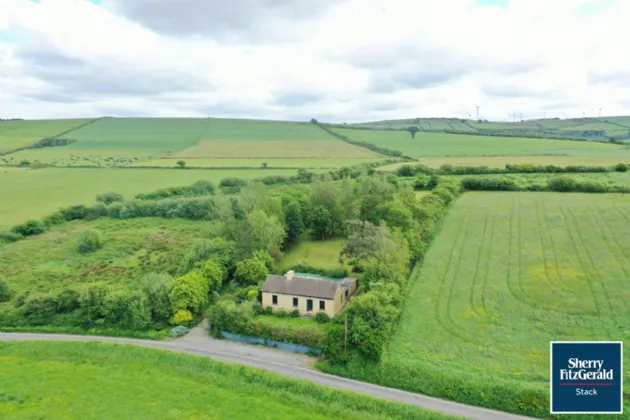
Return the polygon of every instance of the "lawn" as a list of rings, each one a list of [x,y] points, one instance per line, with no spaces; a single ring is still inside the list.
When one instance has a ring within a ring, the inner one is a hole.
[[[583,142],[564,140],[555,140],[526,138],[482,136],[459,134],[449,134],[426,132],[417,133],[414,140],[406,131],[390,131],[339,129],[335,128],[334,131],[351,139],[371,143],[401,151],[405,155],[418,158],[458,156],[507,156],[530,155],[561,155],[599,157],[611,157],[620,160],[630,160],[630,150],[620,145],[608,144],[596,142]]]
[[[337,139],[315,125],[308,122],[295,122],[263,120],[229,119],[213,118],[209,120],[208,129],[202,138],[204,140],[220,141],[231,140],[304,140],[310,141],[317,140],[335,140]]]
[[[293,248],[286,253],[281,263],[287,269],[298,264],[306,264],[313,267],[323,269],[329,269],[341,266],[338,261],[340,251],[342,250],[344,243],[344,239],[331,239],[322,241],[304,240],[300,242]]]
[[[174,154],[173,157],[182,158],[219,158],[223,157],[232,158],[332,158],[373,158],[381,156],[365,148],[359,147],[334,138],[329,140],[312,140],[308,141],[298,140],[224,140],[202,141],[190,148]]]
[[[289,317],[291,316],[284,317],[280,317],[272,315],[258,315],[255,319],[262,321],[266,323],[277,325],[290,326],[296,328],[304,326],[318,326],[320,325],[314,322],[314,318],[310,317]]]
[[[455,166],[485,166],[493,168],[504,168],[506,164],[530,164],[547,165],[566,166],[573,165],[596,166],[613,166],[618,163],[623,162],[630,163],[630,155],[625,154],[620,157],[607,156],[562,156],[558,155],[554,156],[484,156],[462,157],[438,157],[420,158],[418,163],[423,164],[432,168],[438,168],[442,165],[449,164]],[[399,163],[380,167],[379,170],[386,171],[394,171],[399,167],[407,163]]]
[[[240,159],[236,158],[165,158],[161,159],[157,159],[146,162],[138,162],[132,165],[133,166],[176,167],[178,161],[183,160],[186,162],[186,167],[217,168],[261,168],[263,162],[267,162],[268,168],[315,169],[331,169],[343,167],[348,167],[366,163],[378,161],[378,158],[244,158]]]
[[[424,264],[412,273],[412,286],[400,326],[389,345],[384,365],[409,374],[404,381],[408,388],[423,392],[422,378],[431,374],[457,382],[459,377],[477,378],[480,383],[491,384],[497,381],[516,381],[527,386],[547,388],[549,377],[549,341],[554,340],[630,340],[627,322],[630,315],[630,282],[630,237],[628,228],[630,220],[630,199],[626,196],[608,194],[490,193],[466,193],[456,202],[425,259]],[[625,355],[626,365],[630,360],[630,355]]]
[[[295,419],[297,414],[301,419],[424,419],[429,420],[448,419],[452,417],[409,406],[316,385],[256,369],[215,361],[211,359],[159,350],[106,343],[18,342],[0,342],[0,387],[2,394],[0,401],[0,419],[58,418],[71,419],[107,419],[118,418],[147,419],[165,418],[172,419]]]
[[[67,149],[98,151],[106,151],[112,153],[120,151],[159,151],[163,152],[183,150],[200,140],[208,128],[208,119],[178,118],[104,118],[70,133],[66,137],[78,140]]]
[[[34,120],[4,121],[0,122],[0,152],[7,151],[29,145],[42,138],[55,136],[89,121],[88,119],[61,119],[59,120]]]
[[[296,170],[278,169],[256,170],[252,169],[232,170],[128,169],[51,168],[45,169],[17,171],[0,169],[0,197],[9,197],[10,199],[0,200],[0,230],[4,230],[17,223],[21,223],[30,218],[40,218],[62,207],[77,204],[89,204],[93,202],[96,195],[108,191],[116,191],[128,198],[138,193],[174,186],[189,185],[198,180],[207,180],[217,183],[223,178],[232,177],[250,179],[268,175],[280,175],[291,176],[296,174]]]

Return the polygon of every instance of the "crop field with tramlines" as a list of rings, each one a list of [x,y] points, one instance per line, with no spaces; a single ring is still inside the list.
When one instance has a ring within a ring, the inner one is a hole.
[[[409,372],[408,383],[421,378],[424,372],[439,372],[455,382],[459,376],[476,377],[476,381],[519,381],[523,386],[548,387],[549,373],[549,341],[554,340],[630,340],[627,320],[630,316],[630,197],[612,194],[498,193],[465,193],[456,203],[420,268],[412,274],[413,283],[399,329],[390,344],[384,364]],[[626,363],[630,362],[630,355],[625,355]]]
[[[439,157],[503,156],[544,155],[606,157],[630,160],[630,150],[621,145],[593,142],[528,138],[483,136],[460,134],[450,134],[427,132],[418,132],[413,139],[408,131],[370,130],[346,129],[334,128],[334,132],[345,136],[352,140],[368,142],[384,147],[400,150],[403,154],[416,158]]]
[[[64,120],[27,120],[5,121],[0,121],[0,153],[27,146],[43,138],[55,136],[87,122],[91,120],[85,119],[66,119]]]

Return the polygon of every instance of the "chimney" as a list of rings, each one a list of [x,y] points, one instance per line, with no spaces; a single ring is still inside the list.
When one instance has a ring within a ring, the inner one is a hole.
[[[291,281],[294,275],[294,271],[292,270],[288,271],[285,275],[286,279],[289,281]]]

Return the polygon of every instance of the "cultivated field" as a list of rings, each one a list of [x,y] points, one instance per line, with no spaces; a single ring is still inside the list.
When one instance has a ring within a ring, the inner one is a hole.
[[[460,376],[488,384],[494,381],[518,381],[527,386],[548,387],[549,363],[549,341],[554,340],[630,340],[626,321],[630,315],[629,295],[630,291],[630,236],[627,231],[630,220],[630,200],[626,195],[530,193],[467,193],[457,201],[429,252],[422,267],[413,272],[413,283],[399,329],[390,344],[385,364],[410,373],[405,382],[423,381],[424,372],[458,381]]]
[[[146,162],[137,162],[130,166],[176,167],[178,162],[183,160],[186,167],[197,168],[260,168],[266,162],[268,168],[315,169],[332,169],[347,166],[352,166],[382,160],[378,158],[240,158],[197,158],[193,159],[183,158],[165,158],[161,159],[157,159]]]
[[[306,140],[310,141],[315,140],[335,140],[337,139],[309,122],[294,122],[262,120],[228,119],[213,118],[209,120],[208,128],[201,140],[217,140],[221,141],[228,140],[279,140],[302,141]]]
[[[92,419],[130,418],[138,419],[173,418],[218,419],[295,419],[298,412],[301,419],[415,419],[434,420],[454,418],[406,405],[392,403],[287,378],[260,370],[232,365],[194,356],[175,354],[171,352],[105,343],[9,342],[0,344],[0,388],[3,392],[0,402],[0,418],[7,419],[47,418],[84,419],[87,412]]]
[[[63,206],[92,203],[97,194],[112,191],[118,192],[129,198],[138,193],[147,192],[166,187],[188,185],[200,180],[207,180],[218,184],[221,179],[231,177],[251,179],[269,175],[280,175],[291,176],[297,174],[294,169],[237,170],[122,169],[55,168],[32,170],[12,170],[0,169],[0,196],[9,198],[0,201],[0,230],[6,229],[17,223],[21,223],[30,218],[41,218]]]
[[[607,144],[596,142],[580,142],[576,141],[505,137],[499,137],[421,132],[416,134],[414,140],[408,132],[398,131],[358,130],[347,129],[332,130],[353,140],[363,141],[398,150],[409,156],[417,158],[460,156],[508,156],[531,155],[558,155],[581,156],[604,157],[630,160],[630,150],[621,145]]]
[[[621,157],[573,156],[498,156],[444,157],[418,158],[418,163],[423,164],[431,168],[438,168],[443,165],[464,166],[486,166],[492,168],[504,168],[506,164],[530,164],[545,165],[568,166],[572,165],[581,166],[613,166],[619,163],[626,163],[630,164],[630,157],[624,153]],[[384,166],[379,168],[379,170],[388,171],[393,171],[405,164],[409,164],[404,162]]]
[[[88,119],[68,119],[64,120],[39,120],[33,121],[29,120],[17,121],[6,121],[0,122],[0,153],[5,152],[29,145],[43,138],[55,136],[89,121]]]

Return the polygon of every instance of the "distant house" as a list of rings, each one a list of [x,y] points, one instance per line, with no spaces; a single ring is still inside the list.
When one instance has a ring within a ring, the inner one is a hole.
[[[262,307],[271,307],[276,310],[281,308],[288,312],[298,309],[302,316],[313,315],[320,311],[326,312],[331,318],[341,311],[357,288],[357,282],[356,278],[333,279],[307,274],[295,273],[291,269],[284,276],[276,275],[268,275],[262,290]]]

